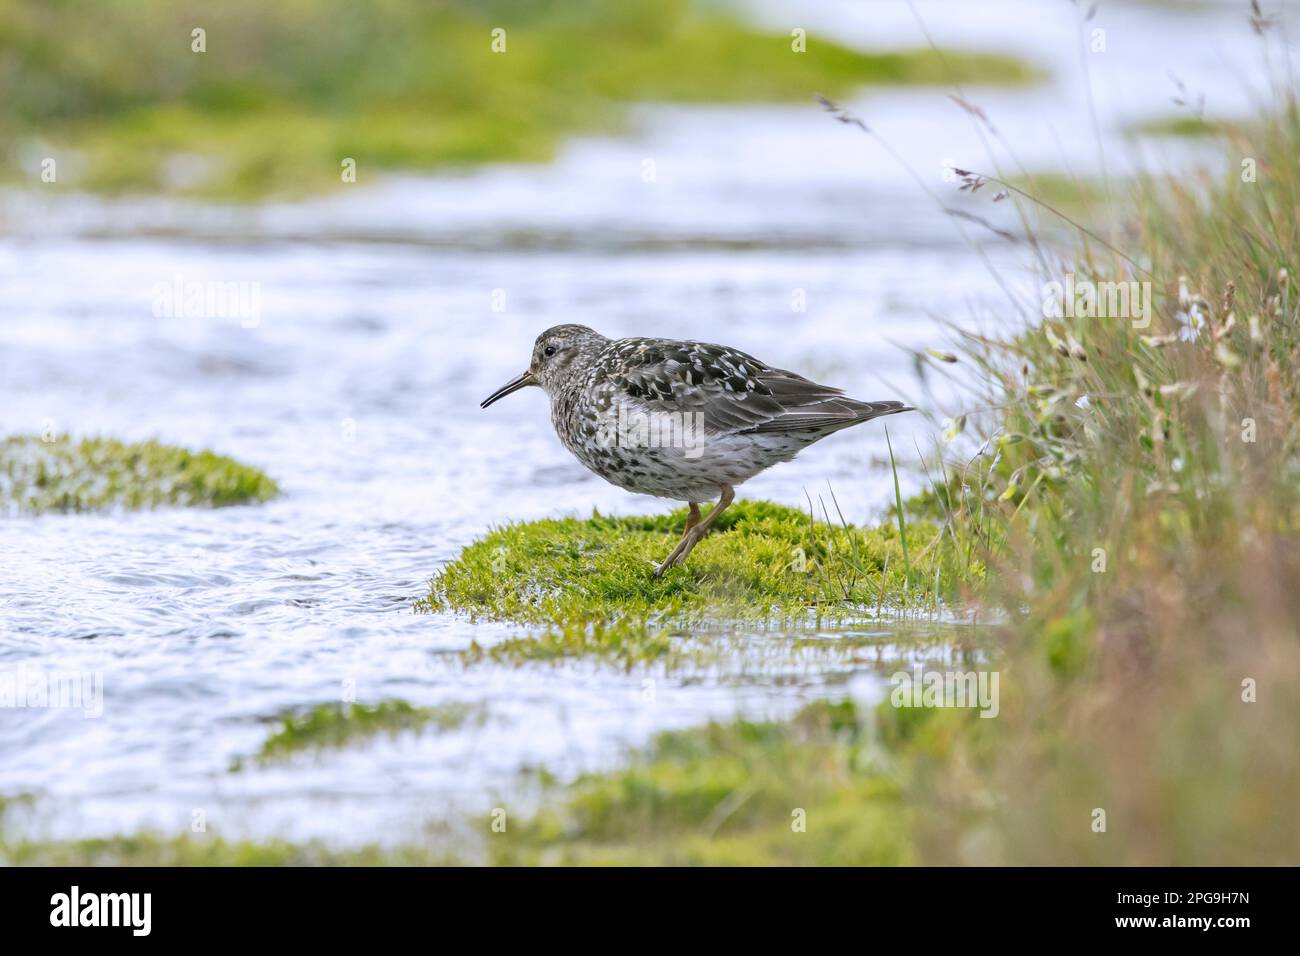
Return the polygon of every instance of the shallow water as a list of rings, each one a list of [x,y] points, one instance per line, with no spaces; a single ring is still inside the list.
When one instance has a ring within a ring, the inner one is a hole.
[[[316,201],[235,210],[166,201],[112,203],[37,193],[6,195],[0,214],[0,433],[59,430],[207,446],[266,469],[285,493],[263,508],[0,519],[0,667],[103,673],[103,716],[58,709],[0,710],[0,795],[35,794],[34,831],[63,834],[186,830],[197,807],[217,832],[359,841],[405,839],[424,821],[525,803],[520,770],[541,765],[562,776],[610,763],[654,731],[732,715],[781,716],[828,692],[878,700],[889,665],[914,655],[930,658],[969,636],[959,625],[906,629],[744,635],[723,664],[675,673],[625,673],[580,662],[554,667],[461,666],[457,651],[519,630],[410,611],[434,570],[494,523],[553,515],[664,510],[670,503],[628,495],[583,471],[553,438],[542,394],[528,391],[481,413],[476,403],[523,367],[536,332],[558,322],[583,321],[610,335],[691,336],[736,344],[769,360],[845,386],[858,397],[923,399],[906,349],[943,346],[937,315],[966,321],[989,305],[1011,316],[985,257],[1032,302],[1023,248],[951,218],[870,140],[809,106],[639,109],[630,135],[574,141],[554,164],[367,183]],[[938,43],[971,42],[1035,57],[1058,72],[1052,84],[1024,92],[970,90],[1034,169],[1096,169],[1095,149],[1075,105],[1080,89],[1059,13],[1027,15],[1051,4],[1008,3],[983,18],[920,4]],[[1169,58],[1188,86],[1220,84],[1221,62],[1248,62],[1249,29],[1221,13],[1117,8],[1106,64],[1111,120],[1166,112],[1170,88],[1151,79]],[[359,699],[483,705],[485,721],[268,769],[229,773],[232,760],[257,750],[276,714],[338,699],[344,681],[355,681]],[[983,155],[977,135],[938,90],[874,91],[851,101],[945,201],[1007,225],[1010,211],[959,195],[940,176],[943,161]],[[878,518],[892,494],[878,425],[839,434],[746,485],[743,494],[798,505],[832,487],[850,521]],[[177,280],[256,283],[257,320],[156,316],[156,290]],[[862,44],[919,44],[905,4],[880,5],[867,20],[852,4],[798,6],[812,29],[828,21]],[[895,447],[906,460],[932,445],[935,425],[916,414],[889,420]],[[1184,144],[1147,145],[1147,160],[1185,164],[1200,154]],[[851,653],[801,656],[789,648],[795,635],[853,649]],[[764,22],[784,22],[764,0]]]

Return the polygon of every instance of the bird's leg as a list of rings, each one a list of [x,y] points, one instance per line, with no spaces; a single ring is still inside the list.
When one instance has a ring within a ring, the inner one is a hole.
[[[681,562],[707,533],[716,519],[734,500],[735,492],[730,485],[722,485],[719,501],[704,519],[693,525],[688,522],[688,528],[673,552],[655,569],[654,577],[662,576],[668,569]]]
[[[683,531],[688,532],[700,523],[701,517],[698,503],[690,501],[689,505],[690,511]]]
[[[701,521],[701,516],[698,503],[689,501],[689,513],[685,524],[683,536],[673,553],[676,554],[681,548],[687,536]],[[657,565],[653,562],[649,562],[656,568],[655,577],[660,576],[670,565],[666,563]]]

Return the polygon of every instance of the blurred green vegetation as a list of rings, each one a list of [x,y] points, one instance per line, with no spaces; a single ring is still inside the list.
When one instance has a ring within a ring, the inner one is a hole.
[[[660,734],[622,770],[604,774],[586,774],[561,789],[548,774],[542,784],[552,792],[547,807],[533,817],[508,817],[504,831],[494,830],[492,817],[475,822],[482,839],[442,841],[438,846],[416,838],[403,845],[339,850],[318,842],[229,841],[214,833],[167,836],[152,832],[106,838],[62,841],[9,837],[0,825],[0,862],[10,865],[433,865],[485,861],[502,865],[534,864],[893,865],[915,862],[910,813],[901,787],[914,760],[902,763],[890,753],[913,741],[919,761],[944,748],[947,733],[935,730],[949,718],[968,722],[973,715],[886,708],[865,712],[848,701],[810,703],[788,722],[731,721]]]
[[[217,507],[264,502],[278,494],[277,484],[262,472],[210,451],[195,452],[153,441],[129,443],[109,438],[87,438],[75,441],[65,436],[16,436],[0,440],[0,512],[34,513],[148,509],[169,506]]]
[[[455,865],[459,860],[451,854],[422,846],[384,847],[373,845],[354,849],[340,850],[319,842],[227,840],[215,834],[189,834],[173,836],[147,832],[126,836],[50,841],[17,837],[9,838],[0,830],[0,861],[9,866],[327,866],[416,866]]]
[[[1194,138],[1207,138],[1224,134],[1229,128],[1227,124],[1206,119],[1200,116],[1191,114],[1179,114],[1135,123],[1126,128],[1128,133],[1135,135],[1143,135]]]
[[[881,710],[878,717],[890,723],[882,729],[874,712],[862,713],[848,701],[811,703],[789,722],[733,721],[662,734],[624,770],[582,776],[565,790],[558,801],[532,819],[487,840],[490,862],[503,865],[896,865],[915,862],[908,807],[900,785],[901,769],[882,745],[913,714],[934,712]]]
[[[790,36],[767,36],[745,27],[722,9],[678,0],[527,2],[523,0],[293,0],[272,4],[248,0],[122,0],[90,10],[74,0],[0,0],[0,131],[11,175],[37,181],[41,156],[59,159],[59,182],[100,191],[157,190],[231,198],[304,193],[338,185],[344,158],[356,160],[359,181],[381,170],[418,169],[506,160],[546,160],[569,133],[616,128],[629,101],[802,100],[867,84],[946,82],[1027,82],[1033,71],[1011,57],[930,50],[859,54],[813,34],[804,53],[792,53]],[[206,53],[192,52],[191,30],[205,29]],[[495,28],[505,29],[505,53],[492,52]]]

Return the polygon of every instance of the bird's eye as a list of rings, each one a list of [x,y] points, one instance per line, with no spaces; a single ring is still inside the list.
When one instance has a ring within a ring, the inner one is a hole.
[[[556,351],[556,347],[552,345],[549,345],[544,348],[543,352],[544,356],[549,357],[554,355]]]

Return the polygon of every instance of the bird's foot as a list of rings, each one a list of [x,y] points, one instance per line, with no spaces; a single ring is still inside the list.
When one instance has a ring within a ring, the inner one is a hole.
[[[703,535],[699,527],[695,527],[685,533],[683,537],[675,548],[662,563],[656,566],[653,577],[659,578],[670,569],[684,560]]]
[[[652,561],[648,562],[654,569],[652,577],[656,579],[661,578],[668,570],[680,562],[670,556],[670,558],[658,563]]]

